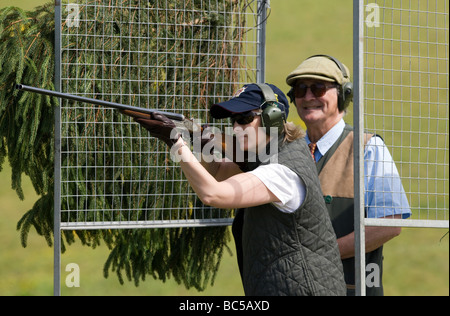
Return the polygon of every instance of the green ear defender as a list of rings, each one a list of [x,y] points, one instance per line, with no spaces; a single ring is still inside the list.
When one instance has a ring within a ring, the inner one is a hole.
[[[278,102],[276,97],[271,87],[266,84],[256,83],[263,93],[265,101],[261,107],[262,111],[262,124],[266,129],[266,133],[270,135],[270,128],[272,127],[277,128],[279,135],[284,131],[284,124],[287,120],[284,105]]]
[[[339,85],[338,108],[341,112],[345,110],[349,105],[353,98],[353,85],[348,74],[344,65],[337,59],[329,55],[314,55],[310,57],[307,59],[315,57],[324,57],[329,59],[333,61],[338,67],[342,73],[344,78],[348,80],[348,82],[346,82],[341,85]]]

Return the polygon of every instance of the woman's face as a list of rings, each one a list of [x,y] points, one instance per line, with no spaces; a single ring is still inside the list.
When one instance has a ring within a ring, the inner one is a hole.
[[[269,139],[262,125],[261,118],[261,112],[262,111],[258,110],[253,111],[253,120],[249,123],[245,124],[239,120],[234,120],[233,128],[242,151],[246,151],[257,152],[261,145],[265,147]]]

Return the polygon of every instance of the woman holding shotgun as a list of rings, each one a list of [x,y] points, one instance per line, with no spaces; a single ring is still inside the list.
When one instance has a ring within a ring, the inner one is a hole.
[[[175,124],[162,114],[155,113],[148,119],[136,117],[136,121],[149,131],[151,135],[164,141],[179,158],[180,165],[189,183],[204,204],[219,208],[239,209],[233,224],[233,234],[235,239],[241,276],[246,295],[345,295],[346,291],[338,247],[323,198],[315,166],[301,131],[286,121],[290,105],[285,96],[276,86],[265,84],[249,84],[240,89],[229,101],[212,105],[210,110],[211,116],[217,119],[231,118],[238,145],[246,153],[256,153],[256,160],[235,162],[226,159],[203,164],[197,159],[179,133],[174,133]],[[268,146],[274,142],[277,146]]]

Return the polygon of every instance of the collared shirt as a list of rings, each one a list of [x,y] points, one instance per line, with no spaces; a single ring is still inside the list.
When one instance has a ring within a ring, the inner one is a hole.
[[[409,205],[398,171],[390,153],[383,140],[379,137],[375,136],[370,139],[365,148],[364,155],[364,171],[365,205],[368,218],[377,218],[395,215],[402,215],[402,218],[407,218],[411,216],[411,211]],[[326,133],[317,143],[317,148],[314,155],[316,162],[322,158],[338,139],[342,133],[345,127],[345,122],[342,120]],[[307,134],[305,138],[308,145],[311,142]]]

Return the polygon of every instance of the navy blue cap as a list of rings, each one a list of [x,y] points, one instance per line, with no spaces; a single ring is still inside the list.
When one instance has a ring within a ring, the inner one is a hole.
[[[210,112],[211,116],[216,119],[221,119],[226,118],[238,113],[243,113],[259,109],[266,101],[263,93],[260,87],[256,84],[249,84],[244,86],[236,92],[230,100],[212,105]],[[277,87],[271,84],[267,84],[272,90],[278,103],[282,106],[287,118],[289,113],[289,103],[285,94]]]

